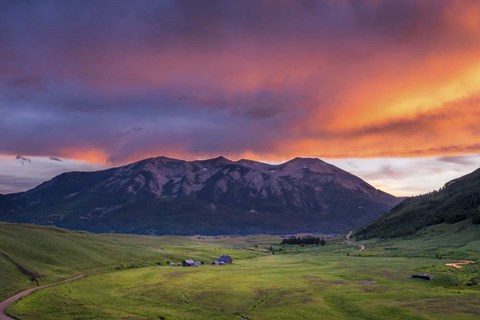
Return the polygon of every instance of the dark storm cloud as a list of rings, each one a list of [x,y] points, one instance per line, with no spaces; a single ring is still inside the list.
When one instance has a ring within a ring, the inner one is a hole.
[[[143,131],[143,127],[134,127],[130,129],[119,133],[118,136],[120,137],[124,137],[134,133],[137,132]]]
[[[32,162],[30,158],[24,156],[18,155],[16,156],[16,160],[18,160],[23,166],[26,163],[31,164]]]

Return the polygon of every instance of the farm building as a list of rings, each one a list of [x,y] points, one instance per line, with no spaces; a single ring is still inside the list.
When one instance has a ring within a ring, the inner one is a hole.
[[[234,261],[233,260],[230,256],[226,255],[222,255],[221,257],[212,263],[212,264],[221,265],[226,264],[230,264]]]
[[[198,266],[198,264],[193,260],[183,260],[182,262],[182,266],[187,267],[191,267]]]
[[[434,277],[430,274],[425,273],[423,274],[413,274],[412,277],[414,279],[431,280]]]

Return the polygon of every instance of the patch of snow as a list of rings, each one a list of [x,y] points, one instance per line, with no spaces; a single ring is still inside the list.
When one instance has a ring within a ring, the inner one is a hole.
[[[217,188],[218,188],[224,192],[226,192],[228,188],[227,183],[225,179],[223,179],[219,180],[216,184]]]
[[[250,172],[246,174],[244,178],[249,185],[251,185],[258,191],[260,190],[264,183],[264,181],[261,173],[257,172],[253,171],[255,172]]]
[[[88,212],[86,216],[82,216],[86,218],[86,219],[91,218],[99,217],[103,217],[107,214],[119,209],[123,206],[121,205],[114,205],[116,206],[104,207],[96,207],[89,212]]]
[[[138,175],[140,176],[136,176],[133,180],[134,180],[134,182],[138,183],[140,189],[141,188],[145,185],[145,177],[142,175]]]
[[[76,193],[72,193],[64,197],[64,199],[67,199],[73,197],[79,193],[80,192],[74,192]]]
[[[268,194],[265,188],[264,187],[261,191],[261,194],[260,194],[262,198],[267,198]]]
[[[232,179],[236,181],[240,179],[241,177],[241,173],[237,171],[233,171],[229,173],[229,175]]]
[[[136,194],[136,191],[134,190],[132,185],[130,185],[129,187],[128,185],[127,192],[127,193]]]

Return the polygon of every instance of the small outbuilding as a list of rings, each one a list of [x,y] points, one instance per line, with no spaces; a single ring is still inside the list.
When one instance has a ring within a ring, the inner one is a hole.
[[[182,266],[187,267],[192,267],[197,266],[197,265],[194,260],[183,260],[182,262]]]
[[[431,274],[425,273],[421,273],[423,274],[413,274],[412,277],[414,279],[431,280],[433,279],[433,276]]]
[[[223,255],[220,257],[215,261],[211,264],[220,265],[226,264],[230,264],[234,261],[233,260],[230,256],[226,255]]]

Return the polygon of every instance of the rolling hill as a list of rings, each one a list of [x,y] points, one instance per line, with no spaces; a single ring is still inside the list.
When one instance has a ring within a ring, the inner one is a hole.
[[[398,203],[400,199],[376,189],[356,176],[318,159],[308,158],[298,158],[276,165],[247,160],[231,161],[222,157],[207,160],[187,161],[159,157],[147,159],[124,166],[96,172],[71,172],[62,174],[26,192],[6,195],[0,198],[0,220],[14,222],[41,224],[95,232],[131,233],[156,235],[167,234],[189,235],[194,234],[239,234],[313,232],[343,232],[363,225],[377,218]]]
[[[235,243],[229,243],[234,239],[228,238],[221,239],[168,236],[158,237],[134,235],[108,234],[96,234],[80,231],[73,231],[52,227],[6,223],[0,222],[0,301],[12,294],[26,288],[35,286],[34,282],[30,281],[30,277],[23,274],[19,267],[35,275],[41,285],[58,281],[79,273],[90,274],[148,266],[165,265],[167,261],[179,262],[183,259],[187,258],[205,261],[213,261],[223,254],[232,254],[238,259],[251,258],[262,254],[261,249],[255,250],[238,250],[234,247],[246,245],[241,240],[235,239]]]
[[[355,234],[358,239],[381,238],[393,238],[403,236],[411,235],[424,228],[430,226],[442,224],[453,224],[462,221],[466,221],[472,224],[480,224],[480,168],[476,171],[447,183],[439,190],[423,195],[406,199],[395,207],[387,214],[381,217],[369,225],[359,230]]]

